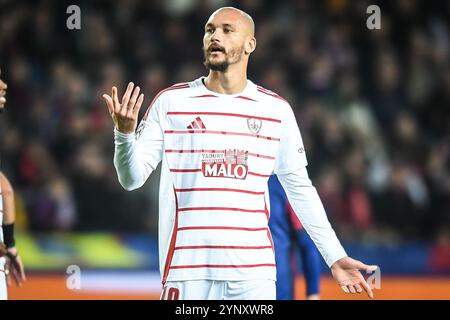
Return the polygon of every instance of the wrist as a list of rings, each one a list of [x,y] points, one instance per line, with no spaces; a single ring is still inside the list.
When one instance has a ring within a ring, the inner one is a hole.
[[[339,267],[340,267],[341,262],[349,256],[345,256],[337,260],[332,264],[330,268],[333,270]]]
[[[17,256],[18,252],[17,248],[15,246],[13,247],[7,248],[7,252],[15,256]]]
[[[123,133],[119,131],[115,128],[114,131],[114,139],[116,144],[121,144],[131,142],[135,139],[135,134],[134,132],[130,133]]]
[[[16,247],[15,246],[14,226],[14,223],[9,223],[11,224],[6,224],[2,226],[3,236],[3,241],[7,249]]]

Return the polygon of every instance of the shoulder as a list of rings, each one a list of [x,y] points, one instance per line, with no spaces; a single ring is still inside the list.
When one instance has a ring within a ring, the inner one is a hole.
[[[147,109],[146,113],[144,115],[144,120],[147,119],[151,109],[155,108],[159,110],[162,105],[168,105],[171,100],[182,92],[192,87],[192,82],[181,82],[183,83],[178,83],[166,88],[161,90],[155,95]]]
[[[186,90],[192,87],[192,82],[181,82],[183,83],[178,83],[164,89],[158,92],[159,93],[155,96],[153,100],[155,101],[159,98],[169,98]]]
[[[265,88],[259,85],[256,85],[256,90],[259,102],[260,101],[264,101],[274,107],[278,109],[277,112],[280,112],[284,114],[288,114],[292,112],[292,108],[288,101],[286,99],[275,92]]]
[[[263,87],[259,85],[255,85],[258,96],[262,99],[271,101],[271,103],[275,103],[280,105],[289,106],[290,106],[288,101],[284,98],[275,92]]]
[[[274,99],[277,99],[286,103],[288,103],[288,101],[284,98],[275,92],[259,85],[255,84],[257,92],[262,96],[270,97]]]

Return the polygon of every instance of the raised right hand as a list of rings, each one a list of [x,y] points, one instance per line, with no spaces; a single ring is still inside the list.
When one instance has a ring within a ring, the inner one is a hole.
[[[139,94],[141,88],[136,87],[133,92],[134,83],[130,82],[124,95],[119,103],[117,90],[116,86],[112,87],[112,92],[111,96],[103,93],[103,97],[108,107],[109,112],[113,120],[115,127],[119,132],[127,134],[135,132],[137,125],[139,111],[144,99],[144,94]]]

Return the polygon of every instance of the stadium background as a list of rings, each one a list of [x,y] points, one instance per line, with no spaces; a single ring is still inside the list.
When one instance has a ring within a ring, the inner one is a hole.
[[[219,0],[115,1],[24,1],[0,0],[0,69],[8,85],[7,110],[0,118],[1,167],[15,186],[17,211],[17,244],[25,264],[29,280],[22,289],[11,288],[11,298],[47,299],[98,298],[158,298],[160,288],[157,255],[158,173],[154,174],[141,190],[129,193],[120,188],[112,163],[113,149],[112,122],[100,95],[116,85],[123,90],[128,80],[139,84],[146,95],[146,107],[158,91],[174,83],[190,80],[204,74],[201,49],[204,24],[213,10],[223,5],[234,5],[250,13],[256,21],[257,49],[250,60],[249,78],[285,97],[294,108],[303,136],[309,161],[309,172],[321,196],[329,217],[349,254],[370,264],[379,264],[382,274],[381,289],[375,292],[376,299],[450,299],[450,3],[446,1],[362,1],[339,0],[307,1],[223,1]],[[340,293],[323,264],[322,295],[326,300],[356,298]],[[81,30],[68,30],[66,9],[72,3],[81,7]],[[368,30],[366,9],[372,3],[381,7],[381,30]],[[81,267],[81,290],[66,289],[67,268],[70,264]],[[297,298],[304,298],[303,279],[298,276]]]

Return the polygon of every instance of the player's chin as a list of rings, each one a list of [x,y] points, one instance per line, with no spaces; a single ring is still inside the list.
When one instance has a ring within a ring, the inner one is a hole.
[[[222,54],[221,53],[217,54],[218,53],[213,53],[209,55],[208,56],[207,58],[210,63],[218,64],[222,64],[226,61],[226,57]]]

